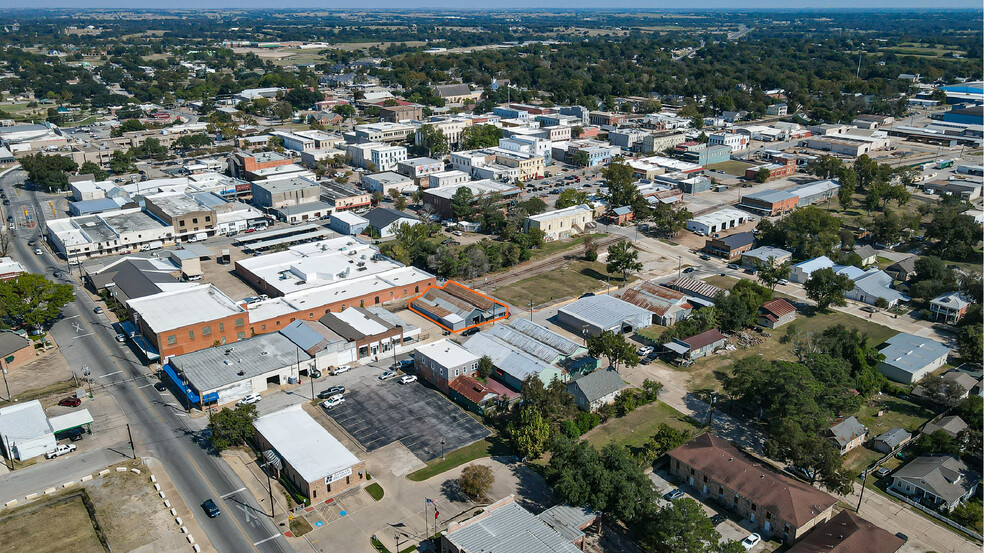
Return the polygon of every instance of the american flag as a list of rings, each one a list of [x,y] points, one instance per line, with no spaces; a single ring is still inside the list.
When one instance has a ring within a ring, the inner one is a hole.
[[[426,504],[436,504],[436,501],[433,500],[428,498],[425,498],[426,502]]]

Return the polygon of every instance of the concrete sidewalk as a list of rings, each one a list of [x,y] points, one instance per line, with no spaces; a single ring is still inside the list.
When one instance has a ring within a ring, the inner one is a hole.
[[[100,449],[79,454],[71,454],[52,460],[39,459],[34,465],[8,473],[0,477],[0,505],[12,500],[23,500],[29,494],[36,493],[41,494],[47,488],[71,481],[78,481],[84,476],[91,475],[108,466],[130,458],[128,443],[119,443],[116,447]]]

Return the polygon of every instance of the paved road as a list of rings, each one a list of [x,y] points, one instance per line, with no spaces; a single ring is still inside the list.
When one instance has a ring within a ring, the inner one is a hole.
[[[107,466],[129,458],[129,443],[123,442],[116,446],[82,453],[67,455],[50,462],[44,462],[0,476],[0,504],[13,499],[23,500],[26,495],[33,493],[42,493],[44,489],[71,481],[79,481],[81,477],[94,474]]]
[[[69,366],[76,370],[87,365],[96,381],[107,385],[132,427],[137,455],[154,456],[162,462],[185,501],[193,509],[207,498],[214,498],[225,512],[215,519],[199,516],[200,523],[212,544],[220,552],[287,552],[293,549],[264,514],[258,503],[231,469],[221,460],[202,447],[205,437],[201,431],[189,426],[187,416],[178,409],[173,399],[168,400],[152,387],[154,380],[129,348],[115,341],[115,331],[107,317],[93,313],[95,304],[76,282],[76,300],[63,310],[63,318],[52,327],[51,334],[59,344]],[[57,268],[64,270],[64,263],[55,258],[45,246],[43,255],[35,255],[27,240],[41,240],[40,226],[30,229],[19,226],[10,254],[23,263],[30,272],[49,275]],[[48,197],[28,190],[12,196],[13,184],[23,182],[23,172],[15,171],[0,178],[0,184],[12,200],[12,207],[21,209],[46,205]],[[49,485],[61,483],[60,478]]]

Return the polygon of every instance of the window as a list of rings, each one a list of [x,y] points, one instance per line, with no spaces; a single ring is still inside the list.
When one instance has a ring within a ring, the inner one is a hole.
[[[237,340],[241,340],[245,339],[245,332],[237,332]]]
[[[198,224],[198,218],[196,217],[192,219],[192,223],[194,224]]]
[[[756,510],[756,504],[750,502],[750,507],[751,511],[755,512]]]
[[[184,220],[180,220],[179,222],[179,226],[182,227],[184,227],[186,223],[186,221]]]
[[[202,336],[208,336],[210,335],[212,331],[210,326],[203,326],[202,329]]]
[[[708,482],[708,479],[706,475],[704,475],[703,478],[703,482]]]
[[[194,340],[194,332],[195,331],[191,330],[189,332],[188,330],[189,338],[189,339]]]
[[[695,474],[695,470],[692,468],[690,468],[690,474],[693,475]]]
[[[177,341],[175,335],[169,335],[166,340],[168,345],[175,345]]]
[[[234,323],[236,327],[240,327],[244,326],[244,318],[236,318],[234,321]]]
[[[205,218],[205,222],[210,222],[211,219],[210,216],[206,216]]]
[[[219,330],[220,332],[224,332],[224,323],[220,322],[219,325]]]

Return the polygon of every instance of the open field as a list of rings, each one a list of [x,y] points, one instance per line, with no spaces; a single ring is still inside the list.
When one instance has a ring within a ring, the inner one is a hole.
[[[0,519],[0,543],[5,551],[11,553],[72,551],[74,553],[103,553],[107,551],[102,544],[84,503],[82,493],[76,492],[70,495],[32,504],[16,510]]]
[[[549,272],[525,279],[509,285],[498,288],[494,293],[496,297],[517,306],[528,306],[530,301],[537,305],[570,297],[576,297],[588,292],[597,290],[605,286],[609,276],[613,284],[622,284],[621,275],[609,275],[606,271],[605,263],[598,262],[576,261]],[[629,282],[637,279],[630,275]]]
[[[753,166],[753,164],[733,160],[709,165],[706,168],[739,177],[744,177],[746,169]]]
[[[531,259],[534,260],[543,258],[561,252],[569,250],[579,253],[584,243],[586,236],[582,234],[569,239],[559,240],[544,243],[543,247],[533,250]],[[604,237],[605,233],[595,233],[590,235],[597,241]]]
[[[695,433],[698,429],[688,417],[662,401],[657,401],[638,408],[625,416],[611,419],[586,433],[583,438],[596,448],[600,448],[609,443],[618,443],[631,449],[640,448],[656,431],[660,424],[664,423],[676,429],[689,431]]]

